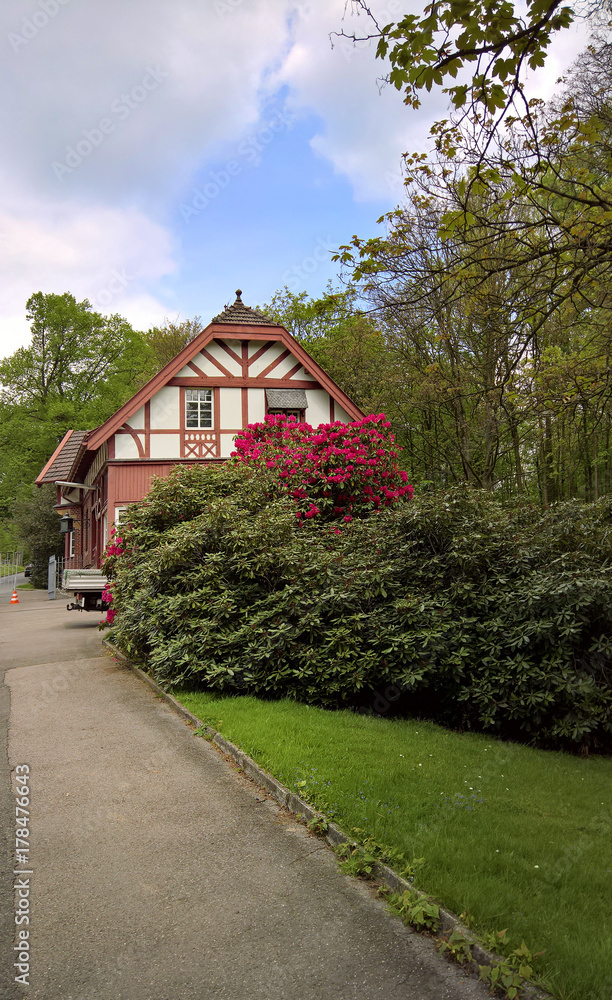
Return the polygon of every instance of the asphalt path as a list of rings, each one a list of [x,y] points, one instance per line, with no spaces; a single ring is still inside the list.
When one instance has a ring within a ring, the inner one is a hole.
[[[20,592],[20,605],[0,607],[0,712],[7,739],[2,739],[0,770],[2,853],[0,868],[0,924],[2,932],[2,1000],[42,1000],[329,1000],[485,1000],[488,991],[438,954],[430,940],[413,933],[388,914],[369,886],[340,872],[332,852],[245,778],[124,666],[116,663],[103,649],[96,616],[67,612],[63,601],[49,602],[44,592]],[[30,876],[14,876],[15,772],[25,764],[29,769]],[[26,926],[30,932],[28,987],[15,984],[15,934]],[[13,908],[20,905],[32,922],[16,928]],[[20,893],[12,885],[28,878]]]

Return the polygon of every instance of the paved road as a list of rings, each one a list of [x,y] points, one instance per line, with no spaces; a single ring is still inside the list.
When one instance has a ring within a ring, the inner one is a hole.
[[[429,941],[411,933],[389,915],[367,886],[340,873],[332,853],[237,773],[127,669],[118,665],[103,651],[95,617],[66,612],[63,602],[48,602],[44,593],[20,592],[20,605],[0,607],[1,713],[5,726],[10,712],[8,754],[0,774],[0,808],[4,818],[0,923],[4,944],[2,998],[25,997],[31,1000],[312,1000],[484,1000],[488,992],[438,955]],[[13,809],[9,770],[25,763],[31,768],[31,972],[29,988],[13,987],[11,860],[8,855]]]

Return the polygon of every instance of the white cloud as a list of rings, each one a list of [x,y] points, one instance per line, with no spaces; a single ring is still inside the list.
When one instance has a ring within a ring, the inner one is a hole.
[[[179,196],[198,168],[257,122],[262,101],[260,84],[287,42],[286,4],[277,0],[216,0],[207,4],[186,0],[106,0],[102,4],[71,0],[42,0],[25,6],[21,0],[4,0],[0,12],[0,37],[5,44],[0,70],[0,86],[5,97],[2,115],[3,142],[0,193],[0,259],[6,276],[0,294],[0,358],[27,340],[24,303],[33,291],[70,291],[79,298],[88,297],[103,311],[120,311],[139,326],[162,318],[169,310],[154,292],[159,279],[176,271],[171,225]]]
[[[0,290],[0,358],[26,340],[25,301],[35,291],[70,291],[79,298],[89,297],[103,312],[119,311],[140,327],[175,313],[184,259],[172,228],[183,234],[178,207],[194,186],[195,179],[259,128],[265,103],[286,88],[290,109],[319,116],[321,124],[311,146],[353,185],[356,198],[395,201],[401,194],[400,156],[404,151],[427,148],[429,122],[446,114],[446,97],[439,92],[425,97],[419,111],[407,110],[398,91],[386,87],[380,93],[375,79],[385,71],[371,43],[354,48],[349,41],[336,38],[332,49],[328,34],[341,28],[345,0],[146,0],[4,0],[0,9],[0,38],[4,44],[0,80],[4,101],[0,119],[3,137],[0,182],[0,260],[6,277]],[[574,29],[556,40],[550,65],[533,78],[544,91],[584,45],[584,34]],[[409,10],[422,11],[422,0],[374,0],[373,9],[387,22]],[[356,22],[360,33],[368,27],[362,17]],[[350,3],[345,28],[350,32]]]
[[[87,297],[97,310],[105,313],[120,312],[138,327],[162,318],[169,308],[147,292],[147,288],[175,270],[172,241],[167,231],[136,209],[77,206],[70,203],[35,203],[31,198],[23,203],[14,197],[10,209],[0,210],[0,265],[4,278],[0,291],[0,356],[5,356],[27,341],[29,334],[25,318],[25,303],[34,291],[62,293],[69,290],[79,301]]]
[[[103,4],[70,1],[26,44],[4,54],[0,74],[3,93],[12,95],[5,121],[3,157],[5,167],[33,183],[51,197],[97,193],[98,199],[164,197],[215,150],[258,119],[260,80],[281,49],[286,37],[286,3],[269,0],[250,0],[225,12],[218,2],[205,4],[187,0],[104,0]],[[75,162],[69,152],[93,133],[102,132],[102,139],[73,172],[58,177],[53,163]],[[23,23],[22,0],[3,0],[0,31],[10,37]],[[106,120],[108,132],[99,126]]]
[[[548,51],[545,65],[534,72],[530,70],[526,77],[526,90],[529,97],[536,97],[548,101],[559,88],[558,80],[570,67],[589,44],[590,26],[588,21],[578,18],[570,28],[559,33],[553,37]]]
[[[431,119],[444,112],[446,97],[425,95],[421,109],[412,112],[404,106],[402,95],[393,88],[380,84],[379,79],[386,71],[385,64],[375,58],[375,41],[353,43],[350,39],[332,34],[343,28],[346,34],[366,35],[370,28],[366,17],[351,18],[349,10],[343,22],[344,0],[335,0],[329,3],[309,6],[293,25],[294,42],[276,76],[276,84],[290,86],[290,106],[313,109],[322,120],[322,128],[310,141],[314,150],[331,161],[336,171],[349,179],[359,200],[395,198],[401,191],[400,156],[408,150],[423,149]],[[419,3],[405,4],[390,0],[385,6],[384,17],[381,2],[372,6],[383,22],[399,17],[405,6],[420,10]]]
[[[401,153],[430,150],[432,144],[428,134],[432,122],[448,116],[448,98],[439,89],[421,94],[421,105],[417,110],[405,107],[401,94],[392,87],[377,88],[376,80],[386,73],[385,63],[375,57],[375,41],[354,43],[347,38],[332,37],[334,48],[323,40],[340,27],[345,0],[332,0],[322,6],[310,4],[294,25],[295,41],[277,75],[277,80],[291,87],[291,102],[296,108],[310,107],[320,116],[323,126],[310,142],[313,148],[331,161],[336,171],[352,181],[357,199],[400,197],[401,189]],[[584,22],[578,21],[572,28],[553,38],[546,66],[529,76],[530,95],[549,98],[554,91],[557,79],[588,44],[588,31]],[[379,0],[370,6],[380,24],[396,21],[404,13],[422,13],[423,5],[419,0]],[[350,12],[345,21],[345,34],[367,35],[370,23],[363,17],[351,19]]]

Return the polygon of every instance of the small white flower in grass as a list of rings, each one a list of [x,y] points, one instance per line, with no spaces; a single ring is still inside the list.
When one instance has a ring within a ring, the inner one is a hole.
[[[534,865],[534,868],[538,869],[539,867],[539,865]]]
[[[423,765],[420,763],[417,765],[420,767]]]

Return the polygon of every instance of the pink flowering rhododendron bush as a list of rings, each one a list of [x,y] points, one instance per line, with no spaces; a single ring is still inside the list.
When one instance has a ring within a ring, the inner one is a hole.
[[[258,460],[179,469],[155,484],[146,500],[133,506],[106,565],[115,616],[109,635],[127,654],[144,663],[161,683],[273,698],[288,697],[329,707],[347,705],[375,713],[398,712],[423,715],[454,727],[468,727],[551,746],[612,750],[612,501],[564,504],[543,513],[522,503],[510,509],[485,492],[467,488],[406,498],[344,523],[345,513],[326,508],[316,493],[305,500],[322,509],[316,516],[295,518],[304,508],[273,469]]]
[[[413,488],[408,482],[407,473],[397,467],[398,451],[384,414],[370,416],[349,424],[338,422],[313,427],[282,415],[268,415],[263,423],[250,425],[236,440],[233,460],[272,472],[297,505],[297,520],[317,518],[348,523],[355,517],[363,517],[413,495]]]

